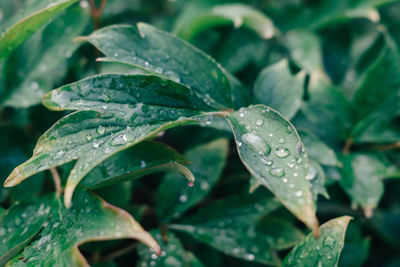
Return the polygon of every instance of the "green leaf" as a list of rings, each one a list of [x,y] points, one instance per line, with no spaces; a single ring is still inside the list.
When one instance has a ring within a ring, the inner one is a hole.
[[[180,224],[174,224],[169,226],[171,229],[186,233],[195,239],[229,255],[249,261],[253,261],[272,264],[277,264],[279,260],[273,250],[271,245],[273,237],[269,240],[267,235],[262,235],[264,228],[258,229],[256,223],[263,216],[275,210],[280,206],[278,202],[271,197],[265,194],[265,191],[259,190],[253,194],[238,195],[229,197],[210,204],[202,208],[196,213],[185,220]]]
[[[202,200],[214,187],[221,175],[225,164],[228,152],[228,139],[217,139],[217,140],[191,148],[184,155],[192,164],[188,167],[196,178],[196,182],[192,187],[188,187],[186,183],[177,175],[171,173],[164,178],[157,191],[157,200],[156,205],[159,218],[163,221],[168,221],[179,216]]]
[[[265,39],[269,39],[275,36],[276,30],[271,20],[262,13],[248,5],[238,4],[228,4],[212,6],[208,6],[203,4],[194,3],[194,4],[187,6],[187,8],[178,19],[175,25],[174,30],[177,36],[187,40],[191,39],[200,33],[210,28],[219,26],[232,25],[236,28],[243,26],[248,28],[257,33],[261,37]]]
[[[222,109],[232,106],[231,93],[229,81],[222,67],[210,57],[191,45],[165,32],[143,23],[139,23],[137,29],[132,26],[113,26],[104,28],[97,31],[86,37],[80,39],[90,42],[107,57],[99,60],[106,61],[119,62],[131,65],[145,70],[150,73],[176,81],[190,87],[197,96],[203,99],[211,107],[215,109]]]
[[[126,212],[108,204],[94,195],[80,188],[74,198],[76,204],[70,209],[65,208],[59,199],[52,195],[47,196],[13,206],[2,222],[3,242],[7,247],[2,247],[1,252],[12,250],[12,255],[21,250],[23,251],[9,262],[7,266],[45,265],[50,266],[88,266],[87,262],[78,250],[79,245],[88,241],[119,239],[126,238],[137,239],[148,245],[158,253],[160,249],[155,240]],[[4,260],[7,260],[8,255],[3,253]],[[33,241],[26,245],[28,239]]]
[[[296,64],[297,65],[309,73],[314,73],[314,75],[319,75],[325,77],[322,55],[322,47],[320,38],[317,35],[310,31],[302,29],[296,29],[288,32],[285,37],[285,45],[288,47],[291,57]]]
[[[302,105],[301,110],[302,113],[311,124],[308,128],[311,131],[323,140],[328,140],[333,143],[339,140],[346,140],[353,124],[353,111],[348,101],[343,94],[340,88],[339,89],[317,75],[311,75],[309,87],[309,100]]]
[[[202,267],[203,265],[193,254],[186,251],[180,241],[173,233],[169,232],[164,235],[163,236],[159,230],[152,230],[150,233],[154,236],[156,240],[160,245],[161,250],[161,254],[159,256],[147,247],[140,244],[138,248],[138,253],[140,258],[137,266],[146,267],[154,266],[157,267],[168,267],[166,266],[183,267],[189,266],[198,267]]]
[[[322,225],[321,224],[320,230],[321,234],[317,239],[313,233],[309,234],[302,243],[293,248],[289,254],[284,259],[282,266],[319,266],[334,267],[338,264],[340,253],[343,248],[346,229],[351,217],[347,216],[343,216],[329,221]]]
[[[288,120],[292,119],[299,109],[302,101],[304,81],[305,76],[304,72],[299,72],[296,76],[292,75],[289,66],[288,61],[285,59],[267,67],[260,72],[254,85],[254,94],[258,102],[269,106],[275,109],[283,115]]]
[[[60,88],[51,92],[45,96],[43,102],[51,110],[77,110],[79,111],[68,115],[59,121],[40,138],[31,159],[16,168],[7,179],[5,183],[7,187],[14,186],[35,173],[76,160],[75,168],[71,171],[65,190],[65,205],[69,207],[74,189],[81,180],[96,166],[114,154],[130,147],[163,131],[173,127],[185,124],[198,120],[202,117],[209,117],[215,114],[202,112],[208,108],[203,101],[195,96],[189,88],[168,80],[153,75],[129,75],[110,74],[95,76]]]
[[[309,158],[314,160],[319,163],[323,165],[330,166],[337,166],[339,163],[336,156],[335,152],[310,131],[303,129],[299,129],[298,132],[300,136],[302,141],[304,144],[308,154]]]
[[[313,160],[310,160],[310,170],[307,179],[310,180],[310,189],[312,193],[313,197],[316,202],[317,199],[319,194],[323,195],[324,196],[329,200],[329,196],[327,192],[325,187],[325,183],[326,179],[324,170],[323,169],[318,163]]]
[[[343,163],[343,168],[341,169],[342,177],[340,184],[352,199],[352,205],[356,207],[361,206],[364,210],[366,217],[372,217],[372,209],[376,208],[384,192],[383,180],[390,172],[382,155],[378,154],[356,153],[345,155],[343,155],[341,159]]]
[[[176,151],[164,144],[155,142],[144,141],[131,148],[114,155],[104,161],[94,168],[91,172],[86,175],[82,181],[82,185],[92,188],[97,188],[107,186],[111,184],[139,178],[152,173],[167,171],[175,171],[188,178],[189,182],[194,180],[193,174],[184,165],[191,163]]]
[[[43,94],[53,89],[54,84],[59,82],[65,74],[67,70],[67,61],[79,46],[72,40],[81,34],[89,22],[89,15],[86,11],[79,7],[67,9],[57,18],[41,30],[38,31],[32,36],[12,54],[7,60],[7,64],[9,68],[8,83],[4,85],[7,88],[4,89],[5,93],[1,98],[1,106],[26,107],[38,104],[41,102]]]
[[[24,7],[17,12],[8,20],[0,25],[0,59],[5,57],[38,29],[63,10],[79,0],[36,0],[34,1],[26,2]]]
[[[299,219],[305,223],[310,229],[318,229],[318,221],[315,214],[315,206],[309,186],[309,182],[306,178],[309,170],[307,154],[305,152],[304,147],[293,125],[277,112],[263,105],[255,105],[248,108],[243,108],[238,111],[234,112],[228,117],[233,129],[240,158],[253,177],[256,177],[260,183],[273,192],[282,203],[286,207]]]
[[[390,101],[391,98],[397,98],[400,91],[400,54],[398,48],[390,36],[384,35],[385,44],[383,48],[375,62],[371,64],[364,74],[364,78],[361,85],[356,91],[352,102],[357,108],[358,113],[361,118],[373,111],[377,109],[381,110],[384,113],[390,110],[391,106],[383,105],[386,101]]]

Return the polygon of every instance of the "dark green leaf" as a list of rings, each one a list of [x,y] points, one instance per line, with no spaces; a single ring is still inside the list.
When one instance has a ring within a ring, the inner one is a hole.
[[[86,11],[78,7],[68,9],[60,16],[44,28],[33,35],[11,55],[7,61],[9,68],[13,67],[8,76],[8,83],[4,85],[6,88],[4,96],[1,99],[1,106],[26,107],[38,104],[41,102],[43,94],[53,89],[54,84],[60,80],[65,74],[67,65],[66,60],[72,55],[79,45],[72,40],[80,35],[86,27],[89,20],[89,16]]]
[[[5,186],[14,186],[35,173],[76,160],[76,164],[69,176],[65,191],[65,204],[69,207],[74,189],[81,180],[97,165],[114,154],[153,136],[158,133],[167,129],[195,121],[203,116],[208,117],[215,113],[205,113],[200,110],[208,108],[202,100],[196,97],[189,88],[168,80],[156,76],[146,75],[126,75],[110,74],[96,76],[59,88],[46,95],[43,102],[49,108],[55,110],[80,110],[61,119],[40,138],[36,147],[32,158],[15,169],[5,182]]]
[[[131,148],[114,155],[107,159],[92,170],[82,181],[82,185],[92,188],[97,188],[110,185],[110,184],[139,178],[148,174],[165,171],[175,171],[187,177],[190,182],[194,180],[193,176],[188,169],[184,165],[191,163],[177,152],[166,145],[160,143],[144,141]]]
[[[239,195],[226,198],[204,207],[180,224],[175,224],[168,226],[175,230],[186,233],[193,238],[214,248],[232,256],[244,259],[248,261],[253,261],[272,264],[277,264],[279,260],[271,247],[271,243],[274,238],[262,234],[265,229],[264,227],[257,228],[256,223],[261,217],[271,212],[279,207],[279,203],[271,197],[265,194],[265,191],[259,190],[253,194]]]
[[[258,179],[258,181],[274,193],[281,202],[285,206],[298,218],[306,224],[310,229],[318,229],[318,223],[315,213],[315,206],[309,186],[309,182],[306,177],[309,171],[308,160],[304,147],[293,125],[275,111],[263,105],[257,105],[247,108],[243,108],[231,114],[229,118],[235,137],[238,151],[242,161],[251,174]]]
[[[0,40],[0,59],[5,57],[39,28],[46,23],[53,17],[74,3],[79,0],[34,0],[36,1],[24,2],[25,6],[17,12],[5,22],[0,25],[0,31],[1,35]]]
[[[343,216],[329,221],[321,226],[320,229],[321,235],[317,238],[315,237],[315,233],[310,233],[301,244],[297,245],[285,258],[282,266],[294,266],[298,267],[303,266],[319,266],[334,267],[338,264],[340,253],[343,247],[346,229],[351,217]]]
[[[179,240],[172,232],[168,232],[164,237],[159,230],[154,230],[150,232],[155,238],[160,245],[161,251],[160,255],[155,254],[154,252],[147,247],[142,245],[139,245],[138,251],[140,258],[139,262],[137,266],[144,267],[149,267],[153,266],[158,267],[167,267],[171,266],[178,267],[187,267],[185,266],[201,267],[203,266],[195,257],[193,254],[186,252],[184,248]]]
[[[262,70],[258,76],[254,86],[254,94],[258,102],[274,108],[289,120],[292,119],[299,109],[301,104],[303,93],[304,80],[305,76],[304,72],[300,72],[294,76],[291,73],[287,60],[282,60]]]
[[[215,109],[222,109],[231,106],[231,95],[229,82],[222,67],[211,58],[199,50],[187,43],[167,33],[157,29],[147,24],[139,23],[137,29],[132,26],[113,26],[101,29],[82,39],[91,43],[99,49],[106,57],[103,61],[120,62],[125,63],[145,70],[149,72],[181,83],[191,88],[196,95],[204,100],[207,105]]]
[[[45,265],[50,266],[88,266],[87,262],[78,250],[78,245],[90,241],[128,238],[137,239],[153,248],[157,253],[161,250],[154,239],[126,212],[110,205],[83,189],[79,189],[73,200],[78,203],[68,210],[62,205],[61,200],[52,195],[37,199],[31,202],[18,204],[12,208],[3,220],[3,240],[2,244],[6,243],[5,251],[13,249],[13,253],[23,251],[10,261],[7,266]],[[31,243],[26,245],[27,239],[31,239],[35,236]]]
[[[186,182],[179,176],[171,173],[164,178],[157,191],[157,212],[160,218],[164,221],[179,217],[180,215],[203,199],[213,188],[220,176],[225,165],[228,152],[228,139],[219,139],[212,142],[197,146],[188,150],[185,154],[185,156],[192,164],[188,167],[196,179],[196,182],[193,187],[188,187]]]

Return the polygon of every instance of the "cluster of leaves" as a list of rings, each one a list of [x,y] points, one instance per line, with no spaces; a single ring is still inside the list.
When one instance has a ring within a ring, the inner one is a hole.
[[[0,139],[0,176],[5,187],[0,190],[0,265],[27,266],[126,266],[249,266],[276,265],[289,266],[395,266],[400,263],[397,223],[400,219],[398,200],[400,170],[400,2],[393,0],[347,0],[343,1],[269,0],[244,3],[220,0],[187,1],[93,0],[23,0],[0,2]],[[348,230],[349,215],[355,218]]]

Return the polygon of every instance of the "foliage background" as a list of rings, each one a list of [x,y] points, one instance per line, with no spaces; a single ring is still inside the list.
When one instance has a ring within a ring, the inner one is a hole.
[[[400,214],[399,200],[400,134],[400,57],[398,47],[400,43],[400,5],[399,1],[369,0],[324,1],[312,0],[266,0],[241,2],[263,13],[274,25],[273,37],[259,31],[255,25],[237,22],[212,23],[190,38],[183,31],[191,29],[190,20],[210,11],[213,6],[234,2],[228,1],[169,1],[109,0],[100,16],[90,13],[90,3],[83,1],[72,5],[33,34],[0,62],[0,178],[4,181],[14,168],[30,157],[37,139],[59,119],[70,112],[53,112],[40,105],[42,95],[57,87],[100,73],[132,73],[139,72],[121,64],[95,61],[101,54],[92,45],[72,41],[77,37],[90,34],[94,29],[115,24],[133,24],[146,22],[160,29],[177,34],[214,58],[241,81],[246,89],[242,97],[243,103],[264,104],[277,110],[290,120],[299,131],[318,179],[313,188],[328,198],[319,195],[316,212],[321,223],[345,214],[354,217],[348,228],[339,266],[399,266]],[[157,231],[165,231],[167,217],[158,215],[178,212],[180,223],[201,216],[200,210],[216,200],[239,195],[248,195],[250,175],[239,159],[231,133],[217,127],[213,128],[204,126],[186,126],[169,130],[155,140],[169,145],[181,153],[193,164],[189,166],[201,186],[202,176],[208,181],[205,192],[197,191],[193,204],[183,208],[179,202],[167,207],[184,192],[190,191],[177,173],[151,174],[142,179],[121,183],[94,191],[108,202],[128,211],[147,229],[156,229],[151,232],[161,244]],[[100,266],[131,266],[133,262],[139,264],[151,264],[151,252],[129,239],[86,244],[79,247],[89,263]],[[196,257],[206,266],[248,266],[251,257],[234,258],[234,247],[228,247],[225,253],[204,244],[217,242],[213,240],[199,242],[181,231],[169,231],[170,239],[183,244],[184,252],[172,248],[177,257]],[[265,220],[267,232],[261,235],[267,239],[280,238],[286,239],[276,256],[283,259],[294,245],[300,242],[309,231],[282,206],[272,209]],[[1,207],[6,210],[14,203],[29,200],[54,191],[51,173],[47,171],[35,175],[14,188],[0,188]],[[4,26],[12,15],[35,1],[0,1],[0,26]],[[248,223],[238,220],[235,234],[247,246],[254,242],[248,238]],[[264,203],[265,199],[272,201],[267,189],[259,188],[253,193],[263,195],[253,203]],[[71,166],[67,164],[57,169],[64,184]],[[180,263],[157,262],[158,266],[184,266],[182,258]],[[278,228],[284,222],[288,224],[288,235]],[[270,244],[261,244],[258,249],[270,250]],[[235,209],[235,201],[224,207]],[[252,267],[264,264],[251,262]],[[189,259],[191,266],[197,261]],[[203,161],[198,159],[205,154]]]

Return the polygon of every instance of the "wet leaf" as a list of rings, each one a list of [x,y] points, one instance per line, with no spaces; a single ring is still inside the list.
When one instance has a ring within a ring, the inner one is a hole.
[[[261,37],[265,39],[269,39],[275,36],[276,31],[272,21],[267,16],[250,6],[241,4],[228,4],[212,6],[208,6],[204,4],[195,3],[188,6],[181,17],[177,21],[175,25],[174,31],[178,37],[189,40],[200,33],[210,28],[219,26],[232,25],[236,28],[242,27],[246,27],[255,32]]]
[[[306,177],[309,171],[308,159],[303,145],[294,127],[277,112],[263,105],[255,105],[248,108],[243,108],[231,114],[229,118],[235,136],[237,147],[241,160],[252,175],[263,185],[273,192],[286,208],[288,208],[295,216],[306,224],[311,229],[318,229],[318,223],[315,213],[315,206],[309,186],[309,182]]]
[[[289,254],[284,259],[282,266],[319,266],[334,267],[338,264],[340,253],[343,248],[346,229],[351,217],[345,216],[328,221],[320,227],[321,236],[318,238],[312,233],[307,236],[302,243],[293,248]]]
[[[175,224],[168,226],[174,230],[186,233],[195,239],[225,253],[235,257],[250,261],[273,264],[277,264],[279,260],[272,248],[272,244],[273,236],[268,241],[268,235],[263,235],[264,226],[258,229],[256,225],[257,221],[262,217],[278,208],[280,206],[278,202],[271,197],[267,195],[265,191],[259,190],[253,194],[239,195],[226,198],[210,204],[202,208],[195,214],[187,218],[180,224]],[[276,235],[279,231],[276,228]]]
[[[190,266],[197,267],[202,267],[202,264],[193,254],[186,251],[180,241],[173,233],[169,232],[163,236],[159,230],[154,230],[150,232],[155,237],[156,241],[160,244],[161,249],[161,253],[159,256],[147,247],[139,244],[138,253],[140,258],[139,262],[137,266],[144,267],[148,266],[165,267],[169,266],[182,267]]]
[[[81,180],[96,166],[114,154],[130,147],[167,129],[192,122],[203,116],[209,117],[214,114],[202,112],[202,108],[207,110],[205,103],[194,95],[190,89],[174,82],[150,75],[130,75],[106,74],[93,77],[65,86],[53,91],[45,96],[43,102],[51,110],[77,110],[79,111],[68,115],[59,121],[40,138],[34,152],[33,157],[15,169],[5,182],[5,186],[14,186],[35,173],[76,160],[75,168],[71,171],[65,190],[65,205],[69,207],[74,189]]]
[[[86,175],[82,181],[82,185],[92,188],[96,188],[108,186],[114,183],[120,183],[129,180],[136,179],[151,173],[167,171],[174,171],[186,176],[191,181],[195,180],[190,172],[184,165],[188,165],[190,162],[176,151],[164,144],[155,142],[144,141],[131,148],[114,155],[102,162]],[[182,177],[178,175],[179,179],[182,179]]]
[[[26,5],[5,22],[0,25],[0,59],[5,57],[38,29],[52,18],[79,0],[37,0],[24,3]]]
[[[162,181],[157,192],[157,212],[161,220],[166,221],[176,218],[195,205],[205,197],[207,196],[217,182],[221,175],[226,162],[228,151],[228,139],[217,139],[217,140],[191,148],[184,155],[192,164],[188,166],[190,170],[196,178],[196,182],[192,187],[188,187],[187,182],[177,175],[172,173],[167,175]]]
[[[300,72],[296,75],[292,75],[287,60],[284,59],[262,70],[258,76],[254,86],[254,94],[258,102],[274,108],[289,120],[292,119],[299,109],[302,101],[304,81],[305,76],[304,72]]]
[[[303,129],[299,129],[298,132],[306,148],[309,158],[314,160],[319,163],[328,166],[337,166],[339,163],[335,154],[334,150],[329,147],[310,131]]]
[[[203,99],[211,108],[218,109],[223,109],[232,105],[230,86],[229,81],[222,67],[210,57],[191,45],[165,32],[143,23],[139,23],[137,27],[129,26],[114,26],[103,28],[82,39],[91,43],[101,51],[106,57],[102,61],[120,62],[134,66],[145,70],[150,73],[176,81],[190,87],[194,94]]]
[[[76,204],[70,209],[66,209],[54,195],[50,195],[25,203],[17,204],[13,206],[2,222],[4,233],[3,240],[7,240],[5,251],[13,249],[13,254],[18,253],[6,266],[42,265],[61,266],[71,265],[78,266],[88,266],[87,262],[78,250],[78,246],[89,241],[118,239],[127,238],[136,239],[148,245],[158,253],[159,247],[154,239],[126,212],[108,204],[99,198],[83,189],[79,188],[74,198]],[[33,240],[26,245],[27,239]]]
[[[17,49],[10,56],[7,60],[8,72],[6,84],[0,86],[5,86],[4,93],[1,98],[1,105],[21,108],[38,104],[41,102],[43,94],[53,89],[54,84],[59,82],[65,74],[68,66],[67,61],[79,46],[73,39],[80,35],[88,24],[90,18],[86,11],[81,8],[77,7],[68,9],[44,28],[38,31]]]

